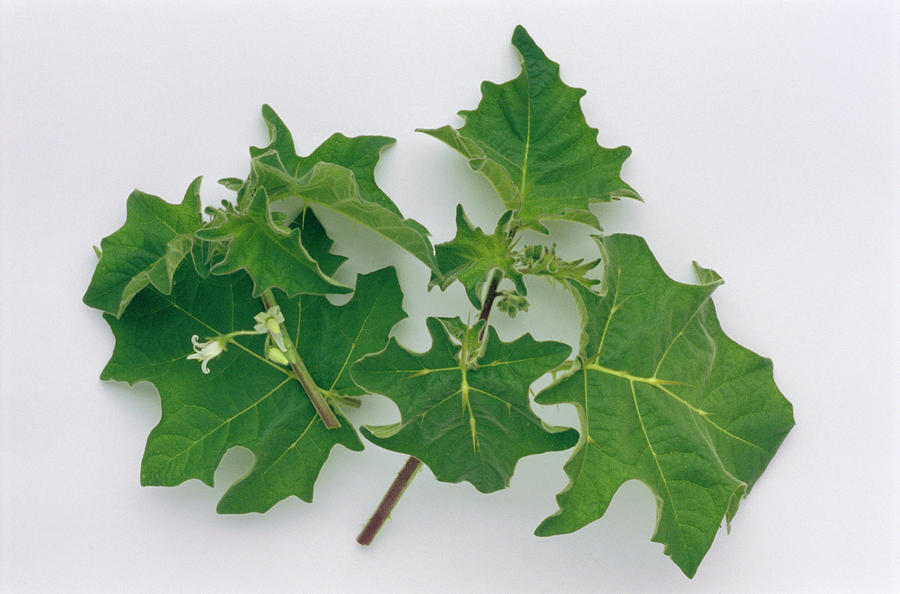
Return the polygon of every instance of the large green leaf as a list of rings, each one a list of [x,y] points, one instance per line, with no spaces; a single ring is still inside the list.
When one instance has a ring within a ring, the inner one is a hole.
[[[402,295],[395,268],[388,267],[358,277],[355,291],[351,300],[343,306],[332,305],[324,296],[303,295],[296,299],[288,299],[282,293],[277,296],[285,321],[285,326],[294,332],[292,338],[314,381],[326,397],[359,395],[363,393],[349,378],[349,366],[361,357],[385,348],[391,328],[407,315],[401,307]],[[259,456],[251,472],[226,492],[218,506],[219,513],[243,513],[249,511],[264,511],[279,500],[293,493],[308,501],[312,495],[312,483],[308,481],[309,499],[272,484],[274,480],[291,481],[291,474],[314,476],[322,463],[315,453],[301,452],[294,454],[295,460],[284,461],[283,445],[268,450]],[[352,431],[354,441],[358,440],[350,422],[341,416],[341,429],[324,430],[328,434],[321,436],[321,424],[317,416],[313,425],[316,430],[308,447],[312,449],[318,444],[330,444],[336,437],[330,436],[333,431]],[[281,443],[293,443],[297,438],[291,426],[279,427]],[[297,468],[297,464],[305,464],[305,468]],[[274,478],[282,473],[284,477]]]
[[[312,294],[347,293],[352,289],[339,283],[323,272],[317,261],[313,259],[301,241],[301,229],[288,229],[277,225],[273,222],[265,190],[255,186],[251,191],[252,198],[244,212],[231,209],[220,213],[212,225],[199,230],[196,234],[201,239],[212,241],[226,241],[229,245],[226,255],[210,269],[212,273],[222,275],[245,269],[254,281],[254,297],[260,296],[267,290],[278,287],[291,296],[303,293]]]
[[[449,126],[423,131],[446,143],[464,156],[472,169],[484,175],[494,187],[507,209],[515,210],[523,225],[546,231],[541,221],[548,219],[567,219],[599,227],[598,219],[588,210],[591,203],[624,197],[639,198],[636,192],[619,178],[622,165],[631,152],[627,146],[609,150],[598,145],[596,129],[587,126],[579,101],[586,91],[565,85],[559,77],[559,65],[548,59],[522,26],[517,26],[511,40],[521,57],[522,71],[518,77],[501,85],[485,81],[482,85],[482,99],[476,110],[459,112],[466,124],[457,130]]]
[[[212,486],[215,470],[225,452],[233,446],[245,446],[257,455],[252,473],[230,488],[220,504],[220,512],[264,511],[291,494],[311,502],[314,482],[332,447],[338,443],[355,451],[363,448],[351,424],[341,417],[341,428],[327,430],[300,385],[287,371],[262,357],[263,336],[242,337],[209,365],[210,374],[202,374],[196,362],[185,359],[192,351],[190,336],[210,337],[253,326],[253,317],[263,306],[251,296],[252,281],[243,273],[201,279],[190,266],[182,266],[170,297],[151,290],[140,293],[120,320],[106,314],[117,340],[113,355],[100,378],[134,382],[148,380],[157,387],[162,403],[162,419],[149,435],[141,469],[141,484],[171,486],[196,478]],[[246,496],[248,479],[253,495]]]
[[[201,178],[197,177],[190,185],[181,204],[173,205],[157,197],[136,190],[128,197],[126,222],[123,227],[101,241],[101,257],[83,300],[88,305],[119,317],[134,297],[149,284],[164,294],[171,293],[173,276],[180,263],[194,248],[193,233],[201,226],[199,190]]]
[[[501,342],[491,328],[484,351],[476,365],[461,346],[451,341],[441,320],[429,318],[426,323],[433,342],[430,350],[421,354],[408,351],[392,339],[383,352],[363,358],[351,368],[353,379],[366,390],[388,396],[398,405],[402,421],[393,425],[362,428],[363,435],[380,446],[417,457],[431,469],[438,480],[449,482],[469,481],[481,492],[492,492],[508,486],[518,460],[527,455],[567,449],[576,443],[577,434],[574,430],[547,426],[531,411],[527,390],[533,381],[563,361],[570,352],[569,346],[555,342],[538,342],[527,334],[510,343]],[[464,338],[462,345],[472,344]]]
[[[557,497],[560,511],[544,520],[535,533],[542,536],[573,532],[603,515],[615,491],[627,480],[639,479],[649,486],[658,499],[657,524],[653,540],[664,544],[666,553],[689,576],[693,576],[723,520],[731,521],[741,499],[756,482],[793,424],[792,407],[774,385],[771,362],[730,340],[721,329],[710,296],[722,279],[712,271],[697,267],[700,285],[679,284],[666,276],[641,237],[614,235],[601,240],[604,257],[604,293],[601,297],[583,288],[577,289],[587,319],[582,355],[571,371],[537,396],[539,404],[574,403],[581,417],[581,441],[565,468],[571,482]]]
[[[158,388],[162,403],[162,418],[148,440],[141,471],[141,484],[171,486],[196,477],[211,486],[216,467],[229,447],[244,446],[257,456],[251,471],[228,489],[217,507],[220,513],[263,512],[291,494],[311,502],[314,483],[334,444],[361,451],[362,445],[351,423],[336,410],[342,427],[327,430],[300,385],[286,369],[262,357],[264,336],[241,336],[209,364],[210,373],[204,376],[196,362],[185,359],[192,351],[190,336],[212,337],[253,326],[253,317],[264,306],[252,296],[252,282],[244,272],[202,278],[186,263],[178,271],[171,296],[151,290],[140,293],[120,319],[105,315],[116,337],[116,349],[101,378],[131,382],[150,381]],[[355,296],[345,306],[333,306],[323,297],[307,295],[291,299],[279,291],[277,297],[288,328],[297,330],[294,338],[316,383],[327,396],[359,394],[359,389],[347,382],[347,367],[357,358],[385,347],[391,327],[405,315],[400,306],[402,296],[393,267],[359,276]]]
[[[371,229],[410,252],[433,270],[438,270],[426,228],[414,220],[404,218],[396,206],[375,183],[374,170],[380,151],[394,140],[386,137],[372,136],[350,138],[335,134],[307,157],[299,157],[295,152],[292,138],[286,126],[270,107],[264,105],[263,114],[270,132],[270,145],[263,148],[251,148],[252,170],[250,178],[239,191],[239,205],[242,209],[251,201],[253,184],[261,184],[266,190],[272,203],[277,200],[298,199],[307,205],[315,205],[336,211]]]
[[[522,276],[514,267],[515,255],[510,249],[508,235],[504,228],[506,216],[502,218],[493,234],[487,235],[479,228],[472,226],[461,205],[457,205],[456,215],[457,234],[451,241],[434,246],[441,274],[433,274],[430,282],[431,286],[437,285],[444,291],[454,280],[459,280],[464,286],[468,297],[473,306],[478,309],[482,308],[483,288],[494,271],[501,271],[506,278],[511,279],[520,293],[524,294],[526,290]]]

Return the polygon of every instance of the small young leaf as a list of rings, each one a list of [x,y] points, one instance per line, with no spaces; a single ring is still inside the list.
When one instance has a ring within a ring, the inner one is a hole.
[[[432,130],[420,130],[446,143],[466,157],[472,169],[483,174],[494,187],[507,209],[515,210],[523,225],[546,232],[541,221],[548,219],[566,219],[599,227],[598,219],[588,210],[591,203],[624,197],[639,198],[638,194],[619,177],[622,164],[631,152],[627,146],[608,150],[596,144],[597,130],[587,126],[579,102],[586,91],[564,85],[559,76],[559,65],[548,59],[522,26],[517,26],[511,41],[521,56],[522,72],[518,77],[501,85],[485,81],[482,85],[482,99],[476,110],[459,112],[466,124],[458,130],[448,126]]]
[[[417,457],[431,469],[438,480],[446,482],[470,481],[480,492],[492,492],[508,486],[518,460],[524,456],[570,448],[577,441],[577,432],[571,429],[546,426],[529,408],[528,389],[533,381],[563,361],[570,352],[569,346],[555,342],[538,342],[527,334],[510,343],[501,342],[494,330],[490,328],[485,350],[476,367],[470,368],[470,358],[449,339],[441,320],[428,317],[427,326],[433,341],[431,349],[422,354],[409,352],[392,338],[384,352],[361,359],[350,369],[355,382],[368,391],[385,395],[397,404],[403,420],[393,425],[361,428],[365,437],[382,447]]]
[[[585,276],[600,263],[599,259],[587,262],[582,259],[571,261],[564,260],[556,255],[555,248],[537,245],[530,245],[519,256],[517,263],[520,273],[524,275],[535,275],[552,283],[557,282],[565,286],[578,285],[586,289],[592,290],[601,281]]]
[[[223,178],[218,180],[217,184],[218,183],[228,189],[236,192],[240,190],[244,183],[244,180],[237,178]]]
[[[474,227],[467,217],[461,205],[457,205],[456,215],[457,233],[453,240],[435,246],[436,257],[441,274],[433,273],[429,285],[438,286],[444,291],[453,281],[458,280],[464,285],[468,297],[473,306],[478,309],[482,308],[483,288],[495,270],[501,271],[505,277],[511,279],[520,293],[526,292],[522,276],[513,266],[515,257],[509,248],[507,234],[500,224],[492,235],[485,234],[480,228]]]
[[[352,289],[339,283],[324,273],[301,242],[301,234],[298,229],[290,230],[275,225],[272,219],[265,190],[256,187],[252,192],[252,199],[244,213],[232,210],[214,220],[214,224],[197,231],[197,237],[209,241],[229,241],[229,247],[225,257],[210,268],[213,274],[224,275],[240,270],[247,270],[254,282],[254,298],[269,289],[278,287],[291,296],[303,293],[314,294],[347,293]]]
[[[149,284],[164,294],[171,293],[173,276],[180,263],[192,250],[194,244],[193,233],[201,226],[199,190],[201,178],[197,177],[190,185],[180,205],[170,204],[157,197],[136,190],[128,197],[126,223],[122,228],[102,240],[100,250],[95,250],[101,256],[83,300],[86,305],[120,317],[133,298]]]
[[[577,287],[586,317],[584,348],[577,364],[565,376],[540,393],[536,400],[542,404],[574,403],[581,417],[582,439],[565,468],[571,482],[557,497],[560,509],[535,530],[541,536],[572,532],[602,516],[620,484],[638,478],[650,487],[658,499],[657,524],[653,540],[664,544],[666,552],[687,576],[693,576],[724,518],[730,522],[741,499],[758,479],[793,424],[792,406],[774,385],[771,362],[733,342],[721,331],[710,296],[722,280],[714,272],[697,267],[700,285],[682,285],[666,276],[641,237],[615,234],[602,240],[604,256],[604,296]]]

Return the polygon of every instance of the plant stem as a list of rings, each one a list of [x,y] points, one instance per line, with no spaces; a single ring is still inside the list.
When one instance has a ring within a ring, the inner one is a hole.
[[[373,540],[385,522],[414,477],[421,468],[422,463],[418,458],[410,457],[400,471],[381,501],[378,507],[357,538],[357,542],[361,545],[369,545]]]
[[[340,423],[332,410],[325,400],[319,389],[299,355],[285,326],[282,322],[279,326],[287,349],[285,354],[296,378],[300,383],[327,429],[332,429],[340,427]],[[261,297],[267,310],[278,304],[271,290],[266,290]]]
[[[357,538],[357,542],[362,545],[369,545],[376,536],[423,463],[415,456],[410,456],[380,503],[378,507]],[[488,324],[488,319],[494,302],[499,293],[497,289],[502,279],[502,273],[496,270],[491,279],[478,319],[486,321],[479,334],[479,340],[483,340]]]
[[[480,332],[479,336],[479,340],[483,340],[488,326],[488,319],[494,302],[499,293],[498,290],[499,284],[502,279],[502,272],[495,270],[491,279],[479,316],[479,320],[486,321]]]

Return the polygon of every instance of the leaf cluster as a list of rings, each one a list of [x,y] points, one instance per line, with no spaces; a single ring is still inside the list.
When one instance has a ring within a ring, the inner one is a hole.
[[[290,495],[312,502],[315,481],[335,444],[358,452],[365,440],[424,462],[440,482],[466,481],[485,494],[509,486],[518,460],[525,456],[574,448],[565,470],[570,482],[556,498],[560,509],[537,526],[539,537],[572,532],[602,516],[619,485],[634,478],[647,484],[659,501],[655,539],[689,577],[695,573],[723,519],[728,523],[794,423],[791,406],[774,384],[771,362],[733,342],[721,329],[710,295],[723,282],[715,272],[696,265],[697,284],[677,283],[664,273],[644,240],[633,235],[595,235],[598,253],[573,260],[562,259],[552,244],[523,242],[530,232],[550,235],[546,221],[562,220],[585,225],[589,234],[601,228],[591,204],[639,196],[620,176],[630,149],[600,147],[579,106],[584,90],[564,85],[558,68],[520,26],[511,39],[521,58],[522,72],[502,85],[485,81],[477,108],[460,112],[465,125],[420,130],[462,153],[472,170],[488,179],[505,209],[490,234],[472,224],[461,205],[456,208],[456,236],[434,247],[424,226],[405,217],[374,180],[380,152],[395,141],[385,136],[331,136],[305,158],[297,154],[288,127],[268,105],[261,111],[271,139],[266,147],[251,147],[248,177],[219,180],[234,197],[201,213],[198,177],[178,205],[136,190],[128,198],[125,226],[101,241],[100,259],[83,301],[102,312],[117,340],[102,379],[155,384],[162,402],[162,418],[149,436],[141,468],[141,484],[172,486],[194,478],[211,485],[216,467],[229,447],[242,446],[255,453],[254,467],[228,489],[217,506],[220,513],[264,512]],[[430,288],[460,283],[478,315],[474,325],[445,316],[425,320],[432,343],[428,352],[412,352],[390,335],[406,314],[396,269],[388,267],[358,276],[353,287],[334,279],[344,260],[315,212],[335,211],[407,250],[431,270]],[[579,348],[526,335],[504,343],[489,323],[493,308],[512,316],[528,308],[528,275],[566,288],[582,320]],[[399,408],[399,422],[356,429],[344,414],[347,407],[361,407],[367,394],[387,395]],[[578,429],[548,426],[534,413],[529,392],[533,382],[551,371],[555,380],[534,399],[539,404],[573,404],[581,418]],[[346,305],[335,306],[325,296],[353,293]]]

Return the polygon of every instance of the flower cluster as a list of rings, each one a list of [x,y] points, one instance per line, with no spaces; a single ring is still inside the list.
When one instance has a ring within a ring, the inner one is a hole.
[[[278,305],[275,305],[265,311],[256,315],[253,319],[257,322],[252,331],[237,331],[215,337],[201,342],[198,335],[192,335],[191,340],[194,352],[186,357],[190,360],[198,360],[201,364],[201,371],[205,374],[211,373],[208,367],[209,362],[223,353],[227,348],[227,344],[234,341],[234,337],[240,335],[251,335],[268,334],[268,338],[274,341],[277,348],[268,346],[267,338],[266,357],[277,363],[284,365],[288,364],[288,360],[283,353],[288,352],[281,326],[285,319]]]

